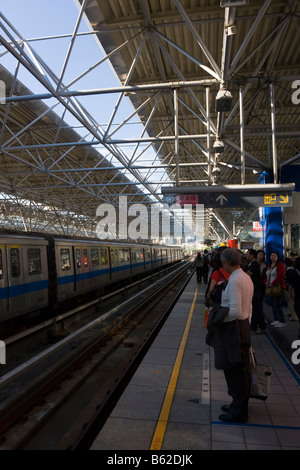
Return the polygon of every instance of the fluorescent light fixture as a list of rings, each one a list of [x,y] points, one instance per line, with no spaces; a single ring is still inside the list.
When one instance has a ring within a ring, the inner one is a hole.
[[[248,5],[249,1],[250,0],[220,0],[220,6],[223,7],[228,7],[243,6]]]

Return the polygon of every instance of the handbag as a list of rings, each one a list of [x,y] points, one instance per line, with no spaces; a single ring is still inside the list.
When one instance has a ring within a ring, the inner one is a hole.
[[[280,283],[276,283],[278,284],[273,285],[270,287],[266,287],[266,289],[265,294],[270,297],[276,297],[282,295],[283,291],[282,287]],[[271,268],[269,273],[268,280],[269,284],[270,283],[271,275],[271,271],[275,268]]]
[[[272,297],[276,297],[282,295],[283,290],[281,284],[279,283],[277,284],[276,284],[271,287],[266,287],[265,295]]]
[[[270,385],[270,377],[272,373],[272,366],[267,364],[258,364],[256,360],[255,353],[251,346],[249,351],[251,359],[250,368],[251,366],[251,377],[250,398],[259,399],[265,401],[269,395]]]

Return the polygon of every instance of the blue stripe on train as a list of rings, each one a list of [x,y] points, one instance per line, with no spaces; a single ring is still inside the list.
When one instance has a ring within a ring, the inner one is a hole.
[[[0,289],[0,300],[7,299],[8,297],[10,298],[42,290],[48,289],[48,280],[43,280],[39,281],[36,281],[27,283],[23,283],[18,285],[1,288]]]
[[[90,279],[95,277],[99,277],[110,273],[110,269],[108,268],[104,268],[106,269],[99,270],[89,271],[85,273],[76,274],[76,279],[77,281],[81,281],[86,279]],[[72,275],[67,275],[59,277],[58,280],[58,286],[59,286],[74,282],[74,274],[70,274]],[[126,264],[128,265],[113,267],[112,269],[112,273],[126,270],[131,268],[131,265]],[[142,267],[144,263],[140,262],[141,263],[136,263],[132,265],[133,268]],[[151,261],[149,261],[145,263],[147,265],[151,263]]]

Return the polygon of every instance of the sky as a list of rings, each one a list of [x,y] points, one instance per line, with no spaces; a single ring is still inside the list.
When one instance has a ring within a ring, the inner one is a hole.
[[[1,12],[16,30],[22,38],[26,39],[30,45],[51,68],[57,76],[60,76],[69,47],[71,37],[50,39],[49,37],[73,33],[77,20],[79,10],[74,0],[10,0],[1,2]],[[82,35],[76,39],[63,79],[65,86],[102,58],[103,54],[98,45],[91,35]],[[71,86],[72,90],[113,87],[122,85],[106,61]],[[111,116],[112,111],[118,98],[118,94],[80,97],[79,100],[96,119],[99,124],[105,127]],[[45,93],[45,88],[22,67],[17,77],[34,93]],[[131,119],[130,127],[126,126],[114,137],[129,137],[128,133],[130,128],[130,137],[139,137],[142,129],[136,116]],[[115,125],[123,121],[134,109],[128,99],[124,97],[115,119]],[[16,66],[16,61],[9,53],[1,57],[1,63],[13,73]],[[83,33],[90,31],[86,23],[83,19],[80,24],[79,31]],[[73,125],[79,124],[71,115],[66,115],[67,122]],[[50,107],[57,100],[45,100],[46,105]],[[63,109],[58,106],[55,110],[59,115]],[[83,136],[87,131],[79,131]],[[150,153],[152,161],[154,149]],[[122,146],[122,150],[126,151],[126,147]]]

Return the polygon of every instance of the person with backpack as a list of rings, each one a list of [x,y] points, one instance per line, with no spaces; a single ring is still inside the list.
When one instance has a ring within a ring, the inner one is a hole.
[[[204,264],[203,267],[203,278],[204,284],[207,284],[208,280],[208,275],[210,263],[210,256],[207,249],[204,250],[203,259]]]
[[[222,267],[220,252],[214,258],[214,269],[210,277],[209,285],[206,293],[205,300],[205,306],[210,307],[216,303],[221,304],[222,291],[225,290],[230,274]]]
[[[204,264],[203,260],[201,256],[201,253],[199,252],[195,260],[195,264],[197,278],[197,282],[201,283],[203,274],[203,268]]]

